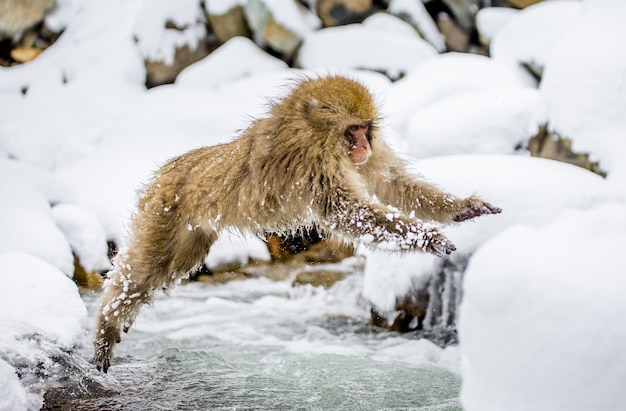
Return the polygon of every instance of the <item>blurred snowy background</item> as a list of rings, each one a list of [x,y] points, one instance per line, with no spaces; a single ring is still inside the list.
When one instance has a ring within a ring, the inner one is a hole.
[[[626,272],[621,254],[626,242],[626,2],[620,0],[551,0],[521,8],[535,1],[421,0],[360,1],[180,0],[53,0],[28,2],[0,0],[0,356],[0,410],[39,409],[60,352],[72,352],[83,346],[93,325],[73,279],[76,259],[87,273],[108,270],[108,244],[122,245],[138,188],[164,160],[195,147],[229,141],[255,117],[264,115],[267,99],[286,93],[289,82],[304,75],[338,73],[363,81],[374,94],[385,117],[384,132],[393,148],[413,161],[417,173],[457,195],[478,194],[504,209],[503,214],[445,229],[459,250],[445,262],[428,255],[397,256],[360,250],[366,261],[356,292],[364,313],[372,309],[389,322],[398,317],[400,300],[419,299],[418,290],[441,287],[439,313],[431,311],[436,290],[431,292],[419,326],[458,328],[459,344],[451,359],[438,351],[461,377],[460,402],[464,410],[626,410],[626,297]],[[269,258],[263,241],[251,236],[244,241],[231,239],[214,249],[208,263]]]

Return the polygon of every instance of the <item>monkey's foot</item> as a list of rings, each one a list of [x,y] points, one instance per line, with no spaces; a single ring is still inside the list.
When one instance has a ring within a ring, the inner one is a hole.
[[[502,209],[481,200],[474,200],[476,201],[471,201],[469,205],[462,211],[454,217],[454,222],[460,222],[483,215],[493,214],[497,214],[501,213]]]
[[[93,361],[99,371],[107,372],[110,366],[113,355],[113,346],[121,341],[119,334],[119,332],[111,329],[100,329],[98,336],[94,340],[94,354]]]

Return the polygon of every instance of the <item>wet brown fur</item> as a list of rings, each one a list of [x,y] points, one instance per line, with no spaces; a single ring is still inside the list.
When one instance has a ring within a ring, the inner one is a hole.
[[[249,230],[254,232],[285,231],[313,225],[326,234],[334,234],[349,240],[364,238],[373,245],[397,241],[399,250],[421,250],[439,255],[453,251],[454,247],[435,227],[423,224],[420,219],[445,223],[500,211],[476,197],[462,199],[446,193],[406,172],[404,162],[394,155],[378,134],[379,115],[371,95],[360,83],[341,77],[324,77],[300,81],[285,98],[273,104],[267,117],[255,121],[238,139],[226,144],[196,149],[171,160],[158,170],[139,201],[127,249],[117,256],[114,268],[109,274],[98,317],[98,324],[94,341],[96,366],[105,371],[109,368],[114,344],[120,341],[120,329],[130,327],[141,306],[152,301],[155,292],[169,287],[203,262],[211,246],[223,229]],[[357,166],[349,159],[350,145],[343,133],[352,124],[370,124],[369,137],[372,154],[365,164]]]

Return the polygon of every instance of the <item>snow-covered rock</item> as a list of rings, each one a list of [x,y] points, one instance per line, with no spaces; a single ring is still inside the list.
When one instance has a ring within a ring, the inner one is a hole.
[[[35,167],[10,160],[0,158],[0,191],[2,198],[0,205],[0,224],[2,231],[0,238],[0,252],[7,251],[18,251],[32,254],[51,264],[69,277],[73,276],[74,268],[72,251],[66,238],[53,219],[50,206],[50,199],[59,192],[54,188],[56,181],[44,170],[39,170]],[[50,184],[44,188],[46,182]]]
[[[417,2],[409,0],[390,0],[388,7],[388,12],[407,19],[410,24],[414,26],[437,51],[442,52],[446,50],[445,40],[443,35],[439,31],[436,24],[431,17],[422,2]]]
[[[493,38],[490,45],[490,54],[494,59],[509,64],[513,67],[522,63],[528,64],[536,67],[540,70],[545,64],[562,36],[577,20],[583,3],[576,0],[563,0],[541,2],[526,8],[518,12],[492,34]],[[487,18],[494,13],[491,8],[480,10],[477,17],[480,30],[481,24],[486,24],[480,14],[485,13]],[[504,10],[497,14],[503,15]]]
[[[540,100],[539,94],[535,89],[521,88],[500,90],[492,89],[457,94],[434,103],[419,111],[410,118],[407,125],[408,140],[406,146],[407,153],[416,158],[421,158],[442,155],[481,153],[486,154],[512,154],[516,148],[525,146],[528,139],[539,126],[534,110]]]
[[[52,216],[55,222],[65,236],[71,248],[78,258],[82,266],[89,272],[95,271],[99,272],[107,270],[110,266],[108,255],[107,237],[103,227],[99,220],[91,213],[82,207],[74,204],[63,203],[57,205],[52,208]]]
[[[143,3],[138,14],[142,17],[137,19],[134,28],[134,32],[139,50],[144,59],[151,61],[159,61],[169,65],[173,63],[176,49],[187,46],[193,49],[197,48],[201,40],[207,36],[204,12],[200,6],[198,0],[180,0],[174,3],[167,0],[154,0],[149,2],[138,2]],[[166,23],[173,24],[176,28],[168,27]]]
[[[365,69],[384,72],[391,77],[395,77],[412,69],[431,57],[437,55],[437,51],[427,42],[416,36],[401,35],[396,31],[389,31],[378,29],[376,25],[369,26],[362,24],[353,24],[344,26],[326,28],[307,34],[299,51],[297,62],[301,67],[310,69],[331,68],[342,68]]]
[[[3,361],[20,370],[22,384],[26,385],[28,409],[39,409],[41,405],[43,376],[54,374],[56,369],[54,357],[61,351],[71,350],[85,331],[87,311],[79,295],[75,284],[56,268],[36,257],[22,252],[0,252],[0,332],[0,378],[1,386],[15,386],[15,379],[10,377],[9,371]],[[1,401],[11,401],[9,409],[17,409],[24,404],[23,391],[17,388],[13,396],[0,396]]]
[[[389,119],[390,124],[401,134],[407,134],[406,123],[411,116],[439,101],[465,92],[515,89],[535,85],[520,77],[519,73],[484,56],[456,53],[446,53],[429,59],[413,69],[403,78],[394,83],[387,95],[382,108]]]
[[[520,11],[516,9],[504,7],[486,7],[479,10],[476,15],[476,27],[482,40],[489,43],[500,29],[505,26],[513,17],[517,15]]]
[[[459,330],[463,384],[461,398],[464,408],[469,411],[516,410],[620,410],[626,408],[626,394],[622,386],[626,378],[626,362],[622,351],[626,344],[626,328],[622,325],[626,314],[626,300],[622,297],[626,284],[622,254],[626,238],[626,205],[610,203],[589,210],[564,212],[550,224],[542,227],[515,226],[494,238],[478,250],[470,262],[465,275],[464,297],[461,307]]]
[[[205,58],[184,69],[178,76],[176,80],[177,85],[197,87],[202,86],[215,86],[254,73],[284,69],[288,67],[286,63],[262,51],[252,40],[242,37],[235,37],[225,43]]]
[[[626,27],[621,19],[626,13],[626,3],[618,0],[594,0],[584,2],[577,21],[556,44],[553,52],[546,61],[546,67],[540,90],[544,100],[550,129],[573,141],[572,150],[591,154],[591,159],[599,162],[602,169],[608,171],[608,178],[626,186],[626,108],[626,54],[614,51],[626,49]]]

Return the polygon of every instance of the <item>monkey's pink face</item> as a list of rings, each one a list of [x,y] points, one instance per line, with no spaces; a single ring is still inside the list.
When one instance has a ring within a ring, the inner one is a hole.
[[[354,124],[347,127],[345,134],[350,145],[349,157],[355,165],[361,165],[365,164],[371,155],[370,136],[370,124]]]

